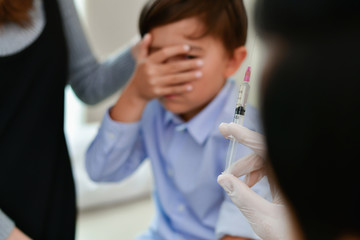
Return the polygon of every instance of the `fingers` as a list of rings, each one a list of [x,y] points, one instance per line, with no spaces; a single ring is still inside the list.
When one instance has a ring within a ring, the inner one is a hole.
[[[222,135],[227,138],[234,137],[237,141],[246,146],[250,148],[256,153],[262,157],[266,156],[265,155],[266,150],[265,149],[264,140],[262,135],[256,132],[250,130],[238,124],[232,123],[222,123],[219,125],[219,129]]]
[[[290,229],[288,225],[290,221],[288,210],[284,205],[271,203],[256,193],[240,180],[237,178],[229,174],[225,174],[218,176],[218,182],[224,189],[228,195],[247,219],[255,232],[261,239],[280,240],[291,239],[291,234],[288,230]]]
[[[160,97],[168,95],[185,93],[193,90],[193,87],[192,82],[201,77],[202,73],[199,71],[192,71],[188,72],[185,72],[159,77],[152,78],[150,81],[150,85],[148,91],[152,89],[154,97]]]
[[[178,45],[176,46],[175,46],[163,48],[153,53],[149,58],[152,61],[156,63],[162,63],[166,61],[168,59],[172,57],[180,55],[184,55],[189,52],[190,48],[190,46],[186,45]]]
[[[265,175],[265,173],[263,169],[259,169],[259,170],[254,171],[247,175],[246,174],[245,183],[250,187],[252,187],[253,186],[262,179]]]
[[[192,85],[188,84],[184,84],[182,85],[181,85],[169,87],[158,88],[154,89],[156,95],[160,96],[159,97],[168,95],[181,94],[187,92],[192,91],[193,88]]]
[[[176,85],[189,82],[197,79],[201,77],[202,76],[202,72],[200,71],[193,71],[189,72],[186,72],[174,74],[162,77],[156,78],[158,79],[153,79],[153,84],[163,86]]]
[[[260,156],[255,153],[252,153],[238,160],[230,166],[229,173],[237,177],[240,177],[246,175],[250,175],[250,180],[249,178],[247,183],[250,187],[252,186],[264,176],[266,175],[264,169],[264,164],[263,160]]]
[[[262,211],[262,210],[266,211],[266,207],[270,206],[271,203],[262,197],[257,194],[251,189],[243,182],[241,180],[230,174],[223,174],[219,175],[217,181],[221,185],[237,207],[243,212],[246,217],[252,217],[249,215],[255,214],[256,211]]]
[[[136,57],[137,60],[140,61],[141,61],[147,58],[149,53],[149,48],[151,44],[151,36],[150,34],[146,34],[141,41],[138,46],[135,46],[136,50],[134,50]]]
[[[238,141],[243,144],[251,148],[255,153],[251,154],[236,161],[230,168],[230,173],[237,177],[240,177],[246,175],[246,183],[250,188],[257,183],[260,179],[266,175],[264,168],[264,162],[265,148],[263,144],[263,136],[240,125],[233,123],[228,124],[226,123],[222,123],[218,126],[220,131],[224,137],[228,138],[232,136]]]
[[[171,74],[189,71],[193,70],[198,69],[203,66],[203,61],[200,59],[193,59],[191,60],[179,60],[175,62],[170,62],[166,64],[160,65],[158,69],[158,72],[163,75],[167,74]]]
[[[140,44],[138,56],[139,56],[135,73],[131,81],[133,86],[135,86],[137,94],[139,97],[147,101],[167,95],[185,93],[190,91],[194,88],[192,82],[202,77],[201,68],[204,62],[200,59],[191,59],[183,60],[182,55],[186,55],[190,47],[187,45],[181,45],[162,48],[158,49],[154,47],[150,50],[151,39],[150,35],[146,35]],[[150,51],[155,51],[151,53]]]

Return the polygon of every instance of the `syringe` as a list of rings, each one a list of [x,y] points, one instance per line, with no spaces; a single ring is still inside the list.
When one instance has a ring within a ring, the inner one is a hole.
[[[251,67],[248,67],[245,76],[244,80],[240,85],[239,93],[238,98],[236,105],[234,117],[233,119],[233,123],[243,125],[245,114],[247,101],[250,89],[250,85],[249,84],[251,72]],[[228,172],[230,170],[230,166],[235,162],[236,152],[237,148],[236,147],[237,141],[231,136],[229,137],[230,141],[227,153],[226,158],[225,172]]]

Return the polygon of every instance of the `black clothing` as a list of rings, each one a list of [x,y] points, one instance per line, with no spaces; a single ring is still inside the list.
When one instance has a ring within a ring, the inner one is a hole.
[[[36,41],[19,53],[10,56],[0,57],[0,82],[1,86],[0,107],[0,207],[15,223],[18,228],[33,239],[74,239],[75,235],[76,209],[74,181],[63,129],[64,117],[64,88],[68,78],[67,49],[59,8],[56,0],[45,0],[46,24],[43,31]]]

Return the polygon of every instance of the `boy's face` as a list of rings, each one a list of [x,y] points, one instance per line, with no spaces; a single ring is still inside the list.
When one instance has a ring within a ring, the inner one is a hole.
[[[177,22],[155,28],[150,31],[153,40],[150,49],[151,53],[163,48],[180,44],[189,45],[191,49],[187,56],[178,56],[168,59],[167,62],[172,61],[172,62],[187,58],[197,58],[203,60],[203,65],[200,70],[202,72],[202,76],[192,82],[193,90],[182,94],[170,95],[164,96],[159,99],[166,109],[182,117],[186,122],[197,114],[217,95],[224,85],[228,74],[227,68],[229,60],[228,54],[220,41],[211,36],[206,36],[199,39],[193,36],[199,36],[202,32],[202,24],[195,18],[188,18]]]

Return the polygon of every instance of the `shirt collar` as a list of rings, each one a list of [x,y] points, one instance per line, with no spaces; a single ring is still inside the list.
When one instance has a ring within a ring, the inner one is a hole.
[[[225,105],[230,94],[235,84],[232,80],[228,80],[225,85],[219,93],[204,109],[188,122],[184,122],[179,116],[168,111],[166,111],[165,118],[165,125],[167,125],[171,122],[176,125],[175,129],[178,131],[182,131],[187,130],[192,137],[200,144],[203,144],[208,137],[214,129],[215,124],[218,120],[218,116],[222,113],[224,107],[227,108]],[[230,106],[231,110],[234,111],[234,107]]]

